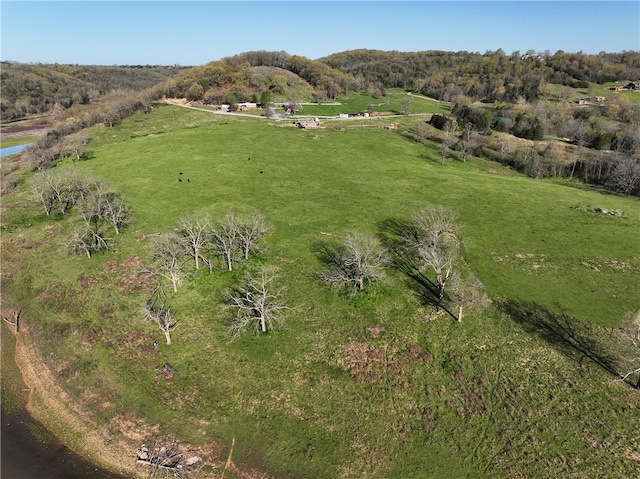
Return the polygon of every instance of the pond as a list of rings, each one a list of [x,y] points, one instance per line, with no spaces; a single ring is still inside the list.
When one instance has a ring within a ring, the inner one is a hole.
[[[29,144],[24,144],[20,145],[17,145],[0,149],[0,157],[3,157],[18,153],[22,151]]]
[[[59,479],[126,479],[122,476],[108,472],[89,463],[61,443],[52,434],[31,418],[25,412],[9,414],[2,410],[1,418],[2,422],[1,447],[1,468],[3,477],[15,479],[32,479],[36,478]]]
[[[39,477],[50,479],[126,479],[122,476],[109,472],[90,464],[63,444],[25,412],[17,414],[7,414],[3,409],[2,414],[2,455],[1,464],[2,476],[13,479],[33,479]]]
[[[2,333],[0,337],[2,344],[1,349],[2,377],[0,382],[1,402],[0,466],[1,476],[10,479],[125,479],[123,476],[105,471],[91,463],[65,446],[48,430],[32,417],[26,409],[27,394],[28,390],[22,379],[20,371],[15,362],[15,339],[5,326],[0,326]],[[130,460],[135,460],[132,454]]]

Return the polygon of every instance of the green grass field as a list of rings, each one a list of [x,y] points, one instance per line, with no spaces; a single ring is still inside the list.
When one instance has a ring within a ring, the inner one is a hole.
[[[640,309],[640,204],[637,200],[524,177],[483,159],[440,164],[436,146],[416,144],[395,130],[328,128],[306,131],[255,119],[239,119],[158,104],[151,115],[136,115],[115,128],[95,131],[90,158],[72,165],[106,179],[128,201],[135,221],[117,241],[117,250],[90,258],[69,256],[62,246],[77,219],[51,220],[19,191],[3,201],[3,293],[25,310],[61,378],[84,398],[104,421],[136,415],[195,444],[220,443],[223,461],[235,436],[234,461],[245,468],[256,467],[277,478],[558,478],[629,478],[638,472],[640,395],[605,369],[614,362],[613,329]],[[142,309],[150,288],[135,274],[148,258],[149,242],[140,237],[174,229],[183,215],[202,212],[217,218],[230,211],[261,211],[274,226],[263,261],[280,267],[291,310],[286,331],[229,342],[222,294],[244,271],[197,273],[170,300],[180,321],[170,348],[163,346],[161,332],[143,320]],[[405,220],[426,205],[444,205],[459,213],[466,262],[482,281],[491,305],[467,314],[461,325],[422,301],[411,279],[391,269],[387,284],[353,299],[332,293],[314,277],[322,265],[313,250],[318,243],[336,241],[351,230],[380,234],[386,220]],[[169,381],[156,373],[166,363],[175,373]],[[621,217],[598,214],[596,208],[622,211]]]
[[[366,93],[351,93],[336,100],[339,105],[330,104],[324,105],[303,105],[299,111],[299,115],[307,115],[332,116],[342,114],[350,114],[367,112],[370,104],[373,112],[398,114],[403,113],[403,101],[409,99],[410,103],[408,114],[433,113],[445,113],[450,111],[450,105],[445,103],[419,96],[408,96],[406,91],[399,88],[387,89],[385,96],[378,98]]]

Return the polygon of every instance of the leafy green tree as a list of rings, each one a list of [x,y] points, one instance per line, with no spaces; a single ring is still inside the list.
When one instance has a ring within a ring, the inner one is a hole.
[[[237,111],[238,107],[238,97],[233,93],[227,93],[224,97],[223,99],[224,103],[228,104],[231,111]]]
[[[204,95],[204,88],[198,83],[193,83],[189,88],[186,93],[186,99],[190,101],[198,101],[203,99]]]
[[[266,90],[262,92],[260,97],[260,101],[259,101],[263,109],[269,106],[270,106],[273,100],[272,97],[272,93],[268,90]]]
[[[281,95],[285,94],[288,84],[287,77],[282,74],[275,74],[271,81],[270,90],[275,94],[279,94]]]

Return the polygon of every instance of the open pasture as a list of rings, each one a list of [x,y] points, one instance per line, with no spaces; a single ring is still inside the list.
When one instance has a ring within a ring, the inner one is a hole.
[[[133,415],[198,445],[216,443],[223,461],[235,437],[234,461],[244,468],[267,470],[271,477],[322,478],[600,477],[625,478],[637,471],[639,394],[607,372],[609,331],[639,309],[640,247],[640,211],[638,200],[523,177],[501,166],[478,159],[441,165],[436,146],[413,143],[396,131],[381,129],[343,130],[330,128],[306,131],[257,119],[241,119],[158,104],[150,115],[136,115],[119,126],[95,131],[90,158],[73,165],[106,179],[127,200],[135,221],[118,240],[117,251],[89,258],[69,257],[60,245],[75,219],[54,223],[33,206],[13,208],[5,203],[4,259],[12,278],[8,293],[35,319],[43,307],[50,314],[38,320],[45,352],[55,352],[54,366],[70,389],[80,394],[102,420],[123,424]],[[291,307],[286,330],[258,338],[248,335],[230,344],[227,331],[229,312],[223,309],[222,294],[242,273],[243,267],[233,272],[196,273],[170,300],[181,322],[171,347],[152,348],[162,337],[139,313],[148,292],[126,283],[149,252],[145,236],[172,230],[184,214],[203,213],[217,219],[229,211],[249,212],[258,209],[276,228],[267,238],[269,250],[259,261],[279,266]],[[480,277],[492,305],[468,314],[460,325],[422,300],[410,278],[390,268],[388,283],[353,299],[334,294],[316,280],[318,244],[336,241],[351,230],[380,234],[391,219],[405,220],[426,205],[444,205],[458,212],[466,264]],[[574,334],[570,337],[544,335],[556,325]],[[157,374],[165,363],[174,370],[170,380]],[[603,209],[622,212],[615,216],[601,213]],[[592,356],[580,354],[586,344]]]
[[[444,205],[458,212],[463,226],[463,237],[470,266],[480,276],[489,293],[539,302],[592,322],[614,327],[625,313],[639,307],[633,291],[637,289],[640,264],[640,209],[636,200],[521,177],[497,165],[476,158],[467,163],[449,162],[442,167],[434,149],[410,142],[389,130],[302,130],[274,125],[261,120],[240,120],[160,106],[151,118],[137,117],[115,131],[105,130],[111,142],[98,147],[102,140],[96,139],[94,158],[78,165],[108,179],[132,204],[137,233],[148,234],[174,227],[182,215],[199,212],[220,216],[231,210],[260,210],[276,227],[271,243],[274,249],[296,260],[316,264],[309,245],[329,234],[337,237],[355,229],[377,234],[379,223],[391,218],[407,219],[425,205]],[[621,217],[598,213],[597,208],[622,211]],[[174,131],[164,124],[176,120],[185,126]]]
[[[409,100],[408,114],[430,113],[445,113],[451,110],[449,104],[417,95],[408,95],[405,90],[398,88],[387,89],[385,96],[377,98],[367,93],[357,93],[353,92],[347,95],[339,97],[336,102],[340,105],[330,103],[326,105],[302,105],[298,115],[305,115],[332,116],[340,114],[351,114],[367,112],[371,106],[371,111],[381,113],[391,113],[395,114],[404,113],[403,102]]]

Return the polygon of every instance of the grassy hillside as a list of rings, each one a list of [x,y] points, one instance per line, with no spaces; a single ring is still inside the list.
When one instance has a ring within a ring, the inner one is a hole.
[[[72,165],[107,179],[126,198],[136,221],[117,241],[117,250],[89,259],[67,255],[62,245],[77,219],[51,220],[18,192],[3,201],[3,295],[22,307],[59,377],[107,423],[156,425],[195,444],[217,444],[218,459],[223,461],[235,436],[234,461],[245,469],[257,468],[276,478],[343,478],[632,477],[638,470],[640,395],[606,370],[617,369],[613,330],[640,307],[637,291],[640,284],[640,208],[637,200],[529,179],[480,159],[441,165],[436,146],[419,145],[388,129],[344,129],[339,121],[312,132],[281,126],[258,119],[240,119],[158,104],[152,114],[134,116],[117,127],[95,131],[91,159]],[[244,271],[197,273],[169,300],[180,322],[171,347],[163,346],[161,332],[144,320],[141,309],[152,286],[138,273],[148,259],[149,243],[143,235],[170,231],[186,213],[205,213],[217,218],[232,210],[246,212],[258,209],[276,228],[268,238],[269,250],[259,261],[280,266],[291,310],[285,331],[228,342],[229,312],[223,308],[222,294]],[[388,283],[353,299],[332,293],[314,277],[322,265],[315,253],[318,244],[335,241],[352,230],[380,234],[386,221],[407,219],[423,206],[446,205],[459,213],[466,261],[481,279],[492,304],[468,314],[460,325],[421,299],[419,287],[399,271],[390,270]],[[172,378],[157,373],[166,363],[174,369]],[[618,217],[599,213],[598,208],[623,212]]]

